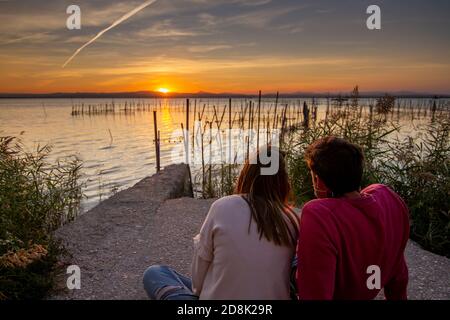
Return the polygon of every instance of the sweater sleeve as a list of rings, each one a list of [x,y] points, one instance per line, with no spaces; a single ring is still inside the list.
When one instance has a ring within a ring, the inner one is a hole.
[[[204,281],[209,268],[211,262],[203,258],[204,254],[200,252],[198,247],[199,235],[194,240],[194,255],[191,267],[192,279],[192,290],[195,295],[200,296],[203,286]]]
[[[194,239],[194,253],[191,268],[193,293],[199,296],[202,290],[203,283],[214,255],[214,236],[213,232],[214,226],[214,205],[212,205],[198,235]]]
[[[320,217],[310,207],[305,207],[302,211],[302,215],[300,223],[300,229],[297,253],[299,260],[296,278],[298,293],[299,300],[329,300],[333,299],[335,283],[336,262],[337,251],[334,246]]]

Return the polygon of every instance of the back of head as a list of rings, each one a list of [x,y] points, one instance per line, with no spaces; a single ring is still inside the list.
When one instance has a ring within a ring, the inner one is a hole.
[[[288,206],[288,201],[291,193],[291,189],[286,168],[283,154],[276,147],[268,147],[266,151],[269,158],[278,162],[278,169],[274,175],[267,175],[261,174],[263,168],[268,168],[271,164],[263,164],[261,157],[262,150],[260,150],[249,160],[247,160],[242,169],[235,188],[235,194],[241,194],[248,203],[250,207],[253,219],[256,221],[260,237],[264,237],[278,245],[295,246],[296,236],[291,234],[291,229],[286,222],[286,217],[294,226],[296,223],[295,216]]]
[[[356,191],[360,189],[363,172],[364,155],[362,149],[358,145],[350,143],[344,139],[330,136],[316,141],[308,147],[305,153],[305,158],[309,167],[326,185],[332,192],[334,196],[341,196],[346,193]]]
[[[268,146],[270,147],[260,149],[247,160],[244,165],[239,176],[234,193],[245,194],[251,194],[252,196],[259,197],[282,203],[287,203],[291,191],[283,153],[277,148]],[[262,157],[263,152],[267,152],[267,157],[271,159],[271,161],[277,161],[278,165],[278,170],[276,170],[275,174],[264,174],[264,168],[268,168],[271,164],[263,164]]]

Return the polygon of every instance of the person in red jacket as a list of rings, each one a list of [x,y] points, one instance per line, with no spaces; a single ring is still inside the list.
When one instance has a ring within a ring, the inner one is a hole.
[[[302,210],[297,250],[298,264],[296,279],[299,300],[365,300],[374,299],[383,287],[386,299],[391,300],[407,299],[408,271],[404,256],[404,252],[409,236],[409,216],[407,207],[402,199],[388,187],[380,184],[373,184],[360,191],[363,169],[364,156],[360,147],[337,137],[327,137],[317,141],[308,147],[304,157],[311,172],[316,199],[305,204]]]

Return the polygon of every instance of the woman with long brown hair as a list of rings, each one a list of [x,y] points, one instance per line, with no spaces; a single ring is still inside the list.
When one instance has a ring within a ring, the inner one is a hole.
[[[289,204],[291,190],[285,165],[284,156],[274,147],[269,147],[265,150],[270,158],[278,161],[278,170],[272,176],[260,173],[272,164],[264,165],[259,152],[245,163],[236,184],[235,194],[215,201],[211,207],[199,234],[194,239],[194,257],[192,265],[192,280],[165,266],[151,266],[144,275],[144,286],[151,299],[253,299],[290,299],[290,282],[291,262],[295,252],[298,234],[298,220],[295,212]]]

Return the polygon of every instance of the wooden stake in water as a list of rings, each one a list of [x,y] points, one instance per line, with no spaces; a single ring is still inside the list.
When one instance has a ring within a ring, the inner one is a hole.
[[[228,182],[231,183],[231,164],[232,154],[231,156],[232,148],[232,139],[231,135],[232,131],[232,114],[231,110],[232,104],[232,100],[230,97],[229,102],[229,106],[228,111],[229,115],[229,120],[228,139]]]
[[[185,148],[186,160],[186,164],[189,164],[189,112],[189,99],[187,99],[186,102],[186,125],[185,144]]]
[[[209,188],[208,186],[209,192],[209,197],[213,196],[212,195],[213,190],[212,181],[212,127],[213,123],[211,121],[209,124],[209,171],[208,182]]]
[[[251,135],[252,129],[252,122],[253,124],[252,117],[252,101],[249,101],[249,111],[248,126],[247,143],[247,160],[249,160],[250,148],[250,142],[252,138],[252,133]]]
[[[273,124],[273,128],[271,129],[275,130],[277,125],[276,121],[277,115],[277,111],[279,96],[279,92],[277,92],[275,103],[274,120]]]
[[[154,129],[155,144],[156,160],[156,169],[158,173],[160,170],[160,163],[159,144],[159,132],[157,126],[157,118],[156,111],[153,111]]]
[[[259,91],[258,105],[257,114],[258,117],[257,122],[257,141],[256,148],[259,149],[259,141],[260,123],[260,117],[261,99],[261,91]]]
[[[160,146],[160,132],[158,129],[157,136],[157,171],[160,171],[161,167],[161,160],[160,160],[161,158],[160,153],[161,155]]]
[[[195,98],[194,103],[194,114],[193,125],[192,142],[192,150],[195,150],[195,136],[194,138],[195,132],[196,117],[197,101]]]

